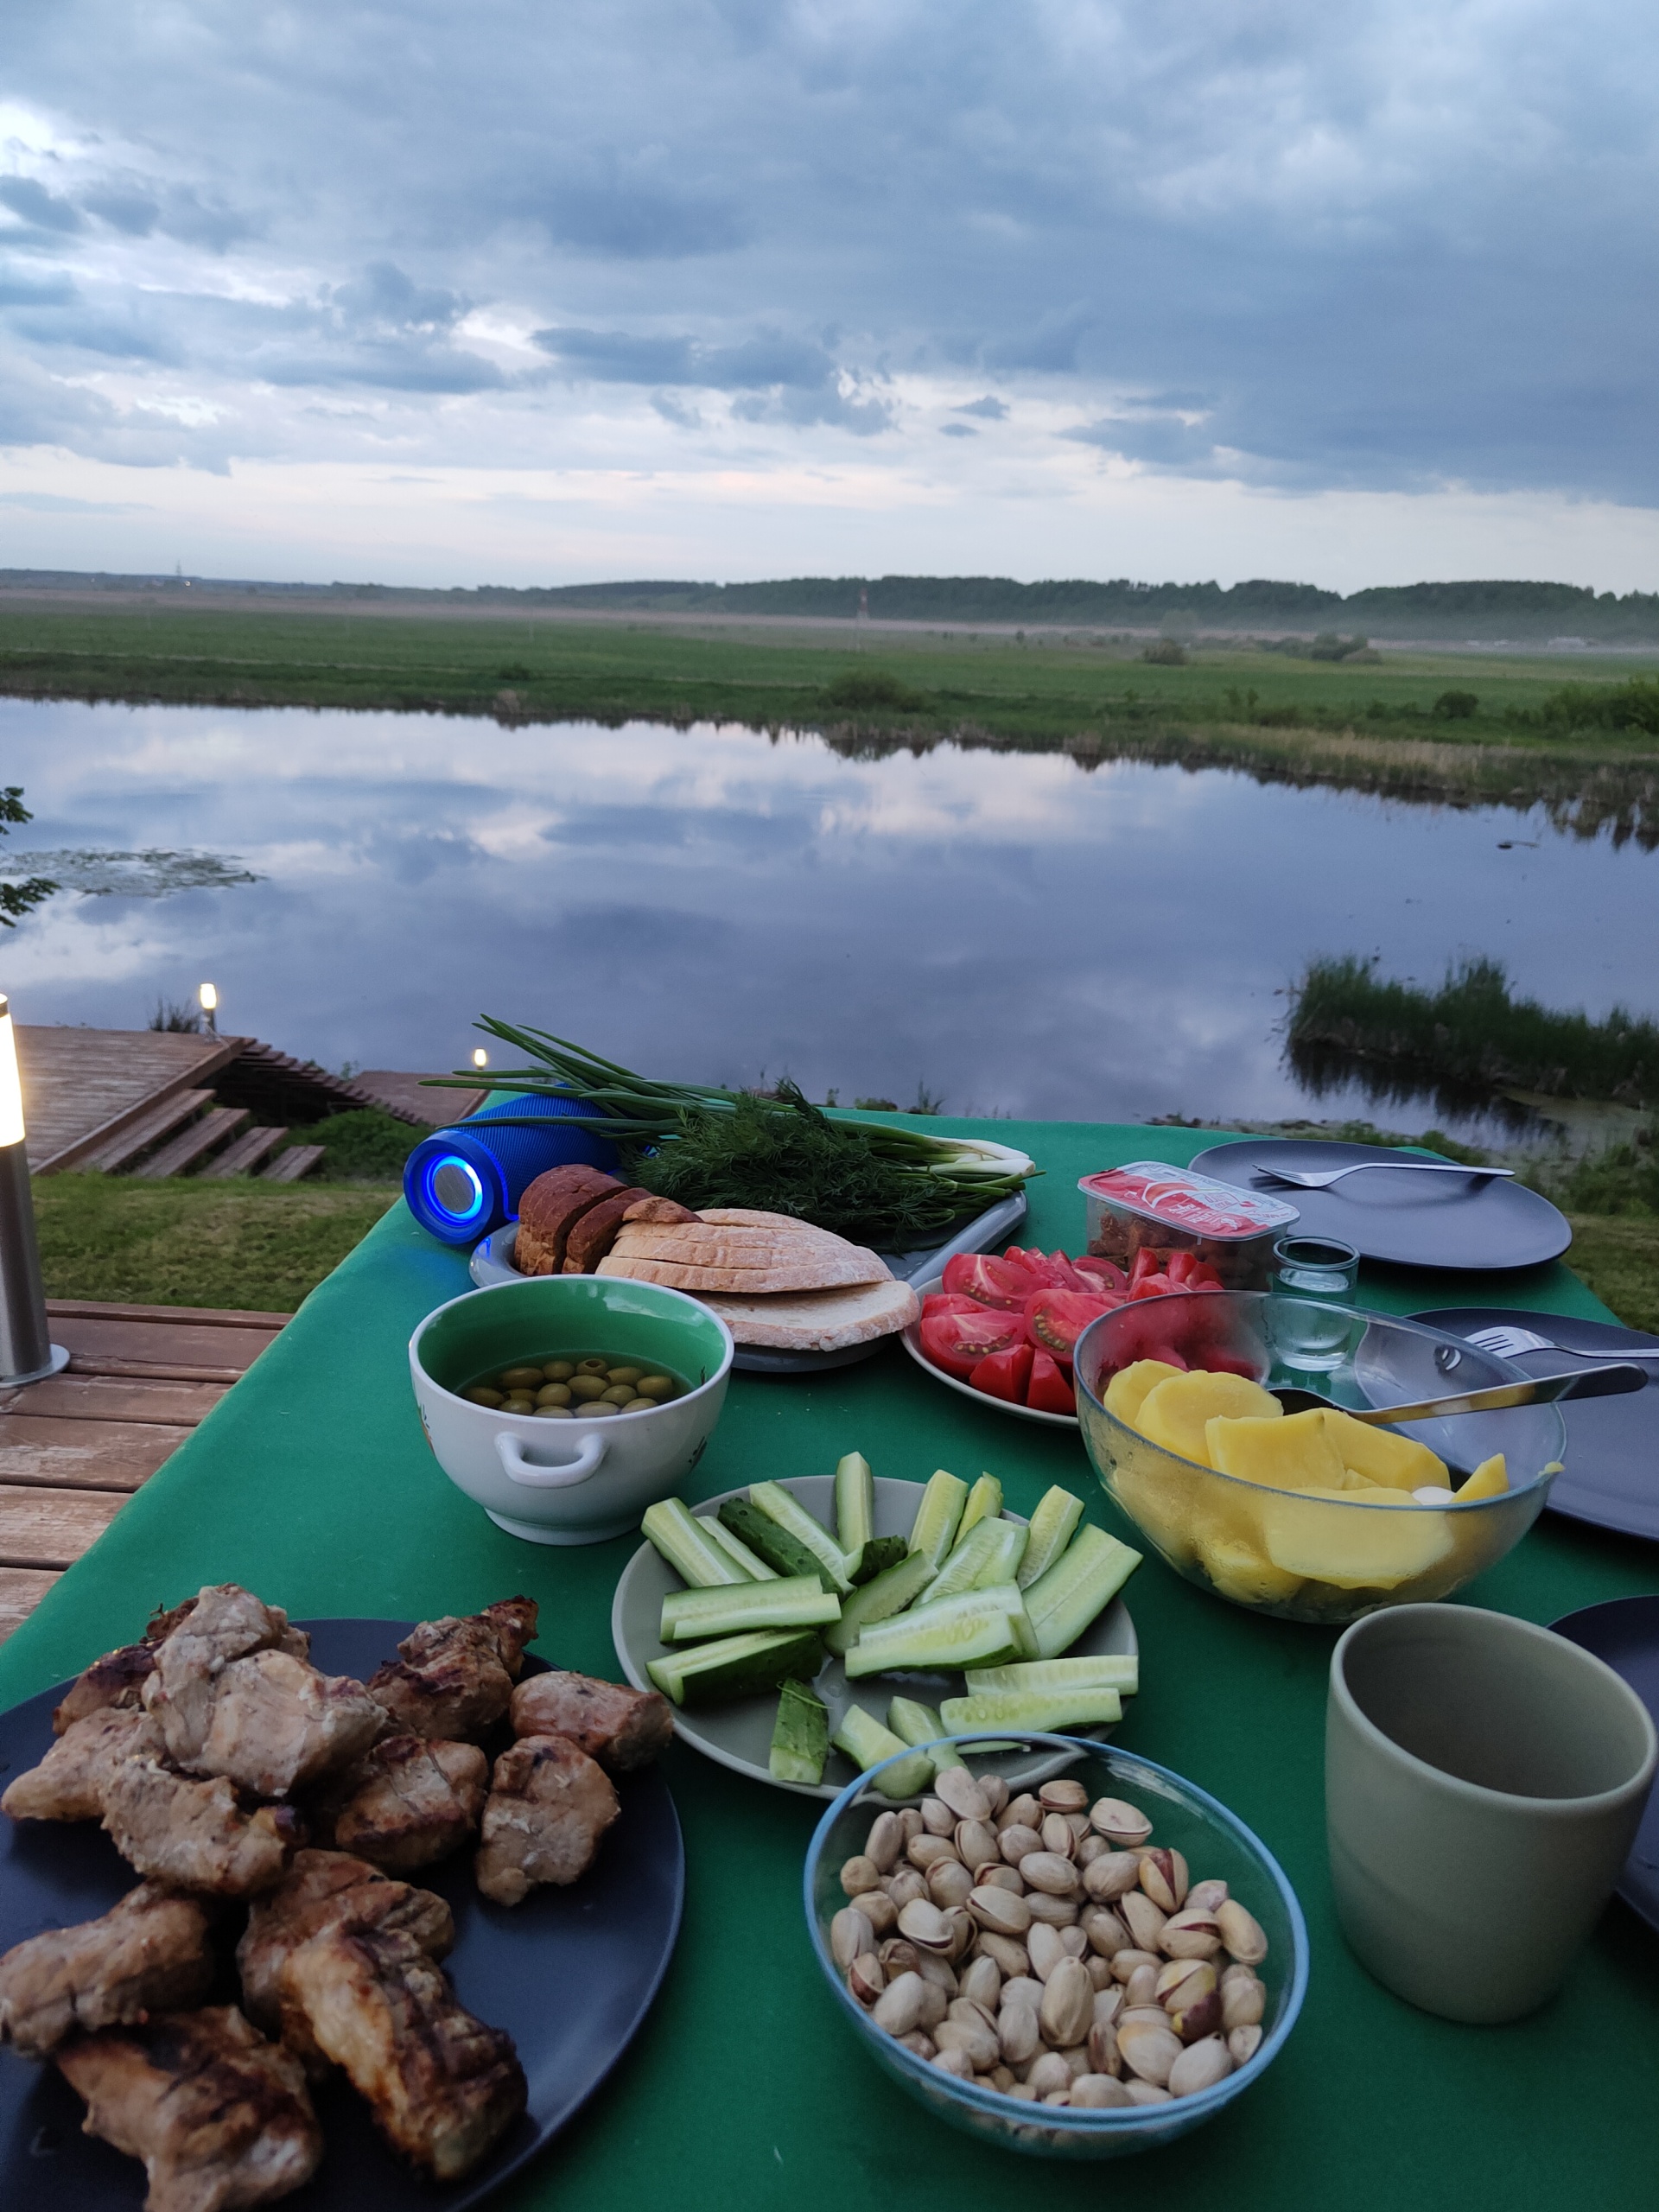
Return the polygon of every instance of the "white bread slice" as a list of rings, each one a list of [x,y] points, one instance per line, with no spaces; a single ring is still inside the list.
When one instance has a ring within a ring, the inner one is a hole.
[[[722,1227],[764,1229],[786,1234],[823,1237],[836,1234],[795,1217],[759,1210],[739,1208],[712,1208],[700,1211],[698,1217],[704,1224]]]
[[[890,1279],[881,1283],[801,1294],[759,1297],[709,1293],[697,1294],[702,1302],[726,1322],[737,1343],[770,1349],[826,1351],[843,1349],[901,1331],[919,1315],[919,1300],[909,1284]]]
[[[849,1246],[839,1252],[807,1249],[794,1255],[773,1251],[755,1263],[702,1265],[696,1260],[656,1260],[612,1252],[598,1263],[596,1274],[653,1282],[700,1294],[707,1291],[753,1294],[817,1290],[883,1282],[891,1280],[887,1267],[874,1255]]]

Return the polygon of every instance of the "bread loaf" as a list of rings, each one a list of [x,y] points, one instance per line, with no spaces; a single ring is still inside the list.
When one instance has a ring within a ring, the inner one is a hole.
[[[619,1185],[582,1212],[570,1227],[564,1247],[562,1272],[568,1274],[593,1273],[608,1251],[623,1223],[628,1206],[652,1195],[635,1186]]]
[[[514,1243],[512,1260],[521,1272],[531,1275],[557,1273],[562,1266],[569,1231],[575,1221],[602,1198],[624,1188],[618,1179],[586,1164],[569,1163],[545,1172],[526,1186],[520,1198],[519,1224]]]

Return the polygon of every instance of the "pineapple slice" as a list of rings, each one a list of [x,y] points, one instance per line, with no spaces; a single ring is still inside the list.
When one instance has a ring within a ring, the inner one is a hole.
[[[1135,1426],[1152,1442],[1185,1459],[1208,1466],[1205,1424],[1214,1416],[1283,1418],[1279,1402],[1258,1384],[1236,1374],[1199,1370],[1173,1376],[1157,1383],[1141,1405]]]

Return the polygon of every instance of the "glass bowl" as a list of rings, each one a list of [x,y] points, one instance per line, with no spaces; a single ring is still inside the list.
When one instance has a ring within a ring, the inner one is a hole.
[[[830,1930],[836,1913],[849,1902],[838,1878],[844,1862],[861,1852],[873,1821],[890,1803],[871,1787],[888,1760],[849,1785],[827,1809],[810,1841],[804,1870],[805,1910],[814,1950],[838,2006],[874,2059],[905,2089],[938,2119],[1004,2147],[1051,2158],[1102,2159],[1160,2147],[1204,2123],[1250,2087],[1278,2055],[1300,2012],[1307,1981],[1309,1946],[1296,1895],[1278,1863],[1260,1840],[1221,1803],[1160,1765],[1110,1747],[1058,1735],[1021,1733],[1020,1743],[1069,1754],[1063,1772],[1081,1783],[1091,1802],[1105,1796],[1136,1804],[1154,1823],[1151,1841],[1183,1853],[1193,1882],[1219,1877],[1262,1926],[1269,1947],[1257,1970],[1268,1990],[1261,2044],[1247,2063],[1207,2089],[1159,2105],[1109,2109],[1072,2108],[1020,2101],[942,2070],[883,2031],[852,1993],[831,1953]],[[969,1756],[976,1742],[1007,1744],[1008,1738],[953,1739]]]
[[[1359,1409],[1528,1379],[1521,1367],[1433,1328],[1332,1304],[1272,1293],[1181,1293],[1121,1306],[1088,1326],[1077,1341],[1074,1363],[1079,1419],[1088,1454],[1108,1493],[1172,1568],[1231,1602],[1280,1618],[1340,1626],[1382,1606],[1446,1599],[1506,1555],[1539,1516],[1566,1449],[1566,1424],[1554,1404],[1444,1417],[1402,1425],[1399,1433],[1427,1445],[1455,1473],[1503,1452],[1512,1487],[1489,1499],[1413,1509],[1365,1503],[1363,1491],[1340,1499],[1311,1497],[1229,1477],[1161,1447],[1108,1412],[1102,1400],[1113,1375],[1135,1361],[1173,1351],[1190,1367],[1220,1366],[1268,1384],[1312,1388],[1338,1404]]]

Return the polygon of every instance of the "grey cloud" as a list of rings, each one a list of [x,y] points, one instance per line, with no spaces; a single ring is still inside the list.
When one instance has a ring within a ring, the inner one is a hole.
[[[35,179],[21,176],[0,176],[0,202],[39,232],[52,233],[72,233],[84,227],[80,214],[68,200],[52,194]]]
[[[92,501],[63,495],[22,493],[0,493],[0,504],[38,513],[72,513],[109,514],[152,511],[149,503],[135,502]]]
[[[76,285],[60,272],[37,281],[17,276],[9,270],[0,270],[0,307],[47,308],[67,305],[79,297]]]
[[[598,382],[656,385],[653,404],[664,418],[690,428],[700,425],[700,416],[667,397],[667,387],[740,393],[731,410],[736,419],[753,423],[779,423],[801,427],[831,424],[865,435],[889,428],[893,413],[886,402],[867,392],[842,393],[836,357],[822,344],[767,330],[734,344],[713,346],[683,335],[634,335],[617,331],[551,327],[534,333],[534,342],[569,375]]]
[[[954,409],[954,412],[994,421],[1004,420],[1009,416],[1010,410],[1007,403],[993,395],[985,395],[973,401],[961,404]]]
[[[155,229],[162,215],[158,201],[141,192],[111,188],[94,190],[83,194],[82,204],[86,211],[127,236],[146,237]]]
[[[951,423],[939,426],[939,435],[956,438],[973,438],[980,435],[970,424]]]

